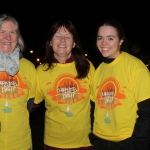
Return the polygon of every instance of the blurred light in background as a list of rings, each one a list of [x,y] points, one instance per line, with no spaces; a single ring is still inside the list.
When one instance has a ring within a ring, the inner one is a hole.
[[[40,59],[38,58],[35,60],[38,62],[40,62]]]
[[[33,50],[30,50],[30,53],[33,53]]]

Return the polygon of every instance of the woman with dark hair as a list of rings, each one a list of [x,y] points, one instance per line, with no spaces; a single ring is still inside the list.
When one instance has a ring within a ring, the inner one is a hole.
[[[96,70],[93,81],[93,96],[92,100],[95,102],[94,119],[93,132],[89,136],[93,145],[94,143],[95,150],[113,150],[148,150],[148,146],[150,142],[150,93],[149,89],[150,85],[150,76],[149,71],[142,61],[135,57],[124,51],[125,50],[126,40],[125,34],[122,26],[117,20],[110,18],[102,23],[98,28],[96,44],[98,49],[103,57],[103,61]]]
[[[46,44],[46,54],[42,65],[39,65],[37,69],[37,89],[36,93],[35,104],[38,104],[45,100],[45,105],[46,109],[45,116],[44,142],[44,150],[62,150],[66,149],[81,150],[92,150],[93,148],[89,140],[88,135],[91,131],[90,118],[90,100],[92,79],[95,69],[93,65],[85,56],[81,45],[79,36],[77,31],[73,23],[69,20],[63,20],[57,22],[50,28]]]

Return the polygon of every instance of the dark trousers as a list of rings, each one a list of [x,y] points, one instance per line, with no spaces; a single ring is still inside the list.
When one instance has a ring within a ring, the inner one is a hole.
[[[149,148],[145,149],[138,147],[139,148],[134,148],[132,144],[131,138],[126,139],[118,142],[109,141],[104,139],[102,139],[96,136],[91,133],[89,136],[91,142],[94,146],[94,149],[97,150],[149,150]]]
[[[131,146],[130,141],[127,140],[129,139],[124,140],[120,142],[115,142],[109,141],[102,139],[98,139],[94,140],[94,146],[95,150],[101,150],[99,149],[106,150],[133,150],[133,148]]]

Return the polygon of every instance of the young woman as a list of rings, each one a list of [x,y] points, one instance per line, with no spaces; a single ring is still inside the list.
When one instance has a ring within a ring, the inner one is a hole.
[[[35,104],[38,104],[45,100],[46,114],[45,112],[44,146],[45,150],[62,150],[66,149],[70,150],[93,150],[93,147],[90,142],[88,136],[91,131],[90,118],[90,100],[92,80],[95,70],[95,69],[91,62],[87,60],[84,54],[76,28],[70,20],[63,20],[57,22],[50,28],[46,45],[46,55],[44,61],[44,63],[37,68],[37,89],[36,93]]]
[[[111,18],[102,23],[98,28],[96,44],[98,49],[103,57],[103,61],[96,70],[93,81],[93,97],[92,99],[95,103],[94,121],[93,132],[94,133],[90,134],[91,142],[94,144],[95,150],[134,150],[136,149],[141,150],[148,150],[148,146],[150,142],[150,93],[149,89],[150,85],[150,76],[149,71],[142,61],[135,57],[122,50],[125,49],[126,39],[123,29],[122,25],[117,21]]]

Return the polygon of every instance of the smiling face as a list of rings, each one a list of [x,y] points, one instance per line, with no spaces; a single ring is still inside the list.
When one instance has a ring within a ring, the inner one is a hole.
[[[51,45],[54,52],[55,57],[62,63],[65,62],[66,59],[70,56],[72,48],[74,48],[75,45],[72,34],[66,29],[66,28],[62,27],[61,28],[60,27],[54,35],[51,41],[50,40],[50,45]]]
[[[6,23],[5,21],[0,29],[0,50],[4,52],[5,53],[10,54],[14,49],[17,43],[17,37],[16,28],[15,24],[11,21],[6,21]]]
[[[99,27],[97,35],[97,41],[96,43],[97,47],[101,53],[103,57],[111,58],[115,58],[119,56],[121,52],[120,51],[120,45],[122,44],[123,40],[124,39],[119,39],[118,33],[117,32],[115,28],[111,26],[104,26],[106,25]]]

